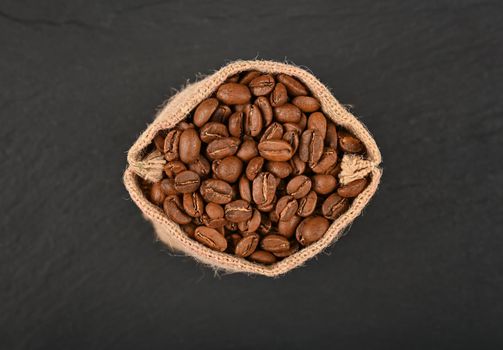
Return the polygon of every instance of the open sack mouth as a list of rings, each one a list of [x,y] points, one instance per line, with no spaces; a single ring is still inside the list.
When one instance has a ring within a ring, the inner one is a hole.
[[[230,64],[208,77],[187,87],[168,101],[153,123],[140,137],[128,154],[129,167],[125,174],[125,183],[133,199],[152,222],[160,239],[170,246],[214,267],[226,270],[275,276],[297,267],[336,240],[342,231],[361,211],[375,192],[381,175],[379,150],[364,126],[338,103],[325,86],[309,73],[294,66],[270,61],[239,61]]]

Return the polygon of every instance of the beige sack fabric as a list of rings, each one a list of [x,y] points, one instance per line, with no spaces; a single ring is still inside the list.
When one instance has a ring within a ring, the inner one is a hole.
[[[209,76],[188,86],[168,100],[153,122],[141,135],[128,152],[127,158],[129,165],[124,174],[124,183],[132,199],[142,211],[147,219],[151,221],[160,240],[171,248],[182,252],[215,269],[230,272],[241,272],[271,276],[278,276],[298,267],[325,249],[339,238],[344,230],[362,211],[376,191],[383,171],[379,167],[381,156],[375,141],[365,127],[337,101],[328,89],[315,77],[304,69],[288,64],[270,61],[254,60],[232,62]],[[338,125],[347,129],[364,143],[367,151],[364,159],[357,155],[345,155],[342,160],[341,171],[339,175],[340,183],[344,184],[368,175],[370,179],[369,185],[361,194],[357,196],[348,211],[333,222],[327,232],[320,240],[275,264],[268,266],[248,261],[233,255],[212,250],[186,236],[177,224],[168,219],[163,210],[149,201],[144,195],[140,187],[139,177],[153,182],[161,180],[165,160],[159,152],[145,153],[158,131],[171,128],[186,117],[200,102],[211,95],[228,77],[240,72],[255,70],[267,73],[283,73],[295,77],[304,83],[321,103],[323,113]]]

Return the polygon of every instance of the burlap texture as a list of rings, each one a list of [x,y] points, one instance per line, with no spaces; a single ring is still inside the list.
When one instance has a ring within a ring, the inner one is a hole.
[[[307,71],[293,65],[270,61],[254,60],[252,61],[235,61],[225,66],[211,75],[195,83],[189,85],[167,101],[154,120],[135,142],[128,152],[127,158],[129,165],[124,174],[124,183],[132,199],[148,219],[152,222],[159,239],[173,249],[180,251],[216,269],[232,272],[241,272],[271,276],[278,276],[298,267],[339,239],[344,230],[362,211],[376,191],[383,171],[378,167],[381,162],[381,155],[374,140],[366,128],[338,102],[328,89],[315,77]],[[177,224],[168,219],[163,210],[150,202],[144,195],[139,185],[138,176],[150,181],[159,181],[162,177],[162,167],[166,160],[158,153],[145,154],[145,150],[159,131],[171,128],[186,117],[200,102],[211,95],[230,75],[249,70],[256,70],[267,73],[283,73],[296,77],[308,87],[314,96],[320,100],[322,109],[325,115],[339,125],[350,131],[364,143],[367,151],[365,159],[357,155],[347,155],[343,157],[339,179],[342,184],[370,175],[370,184],[354,201],[348,211],[334,221],[327,232],[320,240],[275,264],[268,266],[257,264],[229,254],[214,251],[187,237]]]

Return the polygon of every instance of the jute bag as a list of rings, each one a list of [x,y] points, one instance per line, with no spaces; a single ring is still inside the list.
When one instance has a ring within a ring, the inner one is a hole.
[[[336,100],[329,90],[315,77],[304,69],[288,64],[270,61],[252,60],[254,61],[235,61],[225,66],[211,75],[186,87],[167,101],[154,120],[135,142],[128,152],[127,159],[129,165],[124,174],[124,183],[132,199],[141,210],[146,218],[151,221],[159,239],[174,250],[180,251],[215,269],[230,272],[240,272],[270,276],[278,276],[300,266],[336,241],[342,235],[343,231],[362,211],[376,191],[383,171],[379,167],[381,156],[375,141],[364,126]],[[355,198],[350,208],[332,223],[329,229],[321,239],[279,262],[268,266],[251,262],[233,255],[212,250],[191,239],[173,222],[168,218],[161,208],[151,203],[144,195],[140,186],[139,178],[154,182],[159,181],[162,177],[163,166],[165,161],[161,154],[155,151],[146,155],[146,150],[159,130],[170,129],[183,119],[203,100],[211,95],[228,77],[240,72],[256,70],[266,73],[282,73],[290,75],[302,81],[320,101],[323,113],[338,125],[347,129],[363,142],[366,148],[365,158],[358,155],[345,155],[342,160],[339,182],[344,184],[369,175],[370,181],[365,190]]]

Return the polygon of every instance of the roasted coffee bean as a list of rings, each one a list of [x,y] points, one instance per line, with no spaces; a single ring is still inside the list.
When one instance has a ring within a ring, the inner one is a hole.
[[[245,136],[242,143],[237,152],[236,155],[239,158],[243,161],[246,162],[250,161],[250,160],[255,157],[259,155],[256,141],[252,138],[248,136]]]
[[[339,146],[342,151],[350,153],[358,153],[363,152],[364,148],[362,142],[352,135],[344,131],[339,131],[338,136]]]
[[[349,208],[349,203],[348,199],[341,197],[336,193],[333,193],[325,200],[322,206],[322,214],[327,218],[332,220],[336,219]]]
[[[307,123],[308,119],[304,113],[301,113],[301,118],[299,122],[297,123],[296,123],[298,127],[301,131],[299,134],[300,134],[306,129],[307,125]]]
[[[265,161],[262,157],[258,156],[250,160],[246,168],[246,169],[245,173],[247,178],[251,181],[253,181],[257,175],[257,174],[261,172]]]
[[[273,202],[277,185],[277,182],[275,178],[271,173],[267,172],[261,172],[253,181],[252,187],[252,191],[253,201],[259,206],[264,206],[269,204]]]
[[[198,174],[194,172],[189,170],[185,170],[178,174],[175,178],[175,188],[178,192],[183,193],[190,193],[195,191],[199,188],[200,182],[200,178]]]
[[[243,236],[245,236],[251,233],[253,233],[257,231],[260,225],[261,221],[261,214],[259,210],[255,209],[254,208],[252,216],[249,220],[239,222],[238,225],[239,230],[242,232]]]
[[[217,98],[225,104],[230,105],[236,105],[245,104],[249,102],[251,98],[251,93],[247,86],[242,84],[236,83],[225,83],[218,88],[216,95]]]
[[[261,240],[260,246],[263,250],[268,251],[273,253],[276,252],[282,252],[288,250],[290,247],[290,242],[283,236],[281,235],[271,234],[266,236]]]
[[[290,247],[288,250],[280,252],[277,252],[273,253],[273,255],[279,258],[284,258],[294,254],[295,253],[299,250],[300,246],[297,241],[293,241],[291,242],[290,243]]]
[[[327,126],[327,130],[325,140],[326,145],[334,149],[335,150],[337,150],[338,144],[338,136],[336,127],[334,123],[332,122],[328,122]]]
[[[245,73],[241,79],[239,81],[240,84],[248,85],[251,81],[262,74],[263,73],[261,73],[257,71],[250,71],[246,73]]]
[[[320,131],[321,136],[324,140],[325,139],[327,131],[327,121],[323,113],[319,112],[315,112],[310,115],[307,121],[307,128],[313,130],[315,129]]]
[[[308,194],[299,200],[297,214],[302,217],[307,217],[313,214],[316,208],[318,198],[316,192],[312,191],[311,190]]]
[[[183,132],[177,129],[172,129],[174,130],[169,131],[165,139],[164,146],[164,151],[166,160],[170,161],[175,160],[179,158],[179,151],[178,153],[180,135]]]
[[[258,144],[258,150],[260,155],[264,158],[268,160],[275,161],[287,161],[292,158],[293,154],[293,150],[290,144],[283,140],[266,140]]]
[[[224,218],[224,209],[219,204],[213,203],[211,203],[211,202],[207,204],[205,208],[205,211],[209,218],[212,219]]]
[[[303,130],[299,125],[298,123],[284,123],[283,125],[285,132],[286,133],[292,131],[297,133],[300,135],[302,134]]]
[[[237,181],[241,175],[243,167],[243,163],[238,157],[234,156],[230,156],[223,159],[213,161],[212,165],[212,169],[215,175],[220,179],[225,181],[229,183],[233,183]]]
[[[277,107],[274,107],[274,115],[276,119],[278,122],[287,123],[296,123],[300,121],[301,117],[301,112],[299,108],[294,105],[289,103],[286,103],[282,105]]]
[[[308,96],[297,96],[292,100],[292,104],[296,105],[300,110],[304,112],[309,113],[317,111],[320,107],[320,103],[316,98]]]
[[[286,88],[289,94],[295,96],[299,96],[308,95],[309,93],[306,88],[301,82],[294,78],[288,75],[284,74],[279,74],[277,78],[279,82],[280,82],[285,85]]]
[[[273,110],[268,98],[263,96],[261,96],[256,99],[254,103],[258,106],[261,112],[263,118],[264,126],[268,126],[272,123],[273,119]]]
[[[199,127],[203,126],[204,124],[208,122],[211,117],[216,110],[219,104],[218,100],[215,98],[208,98],[200,103],[197,107],[194,113],[193,120],[194,124]]]
[[[189,164],[189,170],[196,172],[201,178],[208,176],[211,170],[211,167],[209,162],[204,156],[200,154],[199,156],[193,163]]]
[[[314,165],[318,162],[322,155],[324,149],[323,144],[323,139],[319,130],[315,129],[308,129],[303,132],[301,138],[299,146],[299,156],[301,160],[310,164],[310,165]]]
[[[229,136],[227,126],[221,123],[215,122],[209,122],[201,127],[200,132],[200,138],[202,142],[209,143],[217,139],[223,138]]]
[[[301,198],[308,194],[311,189],[312,183],[310,178],[304,175],[300,175],[291,179],[288,183],[286,189],[287,193],[297,199]]]
[[[173,195],[171,196],[167,196],[163,203],[163,208],[168,218],[178,224],[187,224],[191,222],[191,217],[184,212],[182,208],[181,201],[177,195]]]
[[[255,252],[251,254],[248,258],[252,261],[267,265],[269,265],[274,264],[277,260],[277,259],[272,253],[262,250],[256,250]]]
[[[304,246],[307,246],[319,240],[323,236],[330,226],[329,222],[326,218],[319,216],[310,216],[312,217],[305,218],[298,226],[296,230],[296,238],[299,243]]]
[[[200,188],[200,192],[206,202],[211,202],[219,204],[225,204],[229,203],[232,199],[233,195],[233,190],[231,186],[226,182],[221,180],[215,179],[210,179],[203,181]]]
[[[223,252],[227,247],[227,241],[221,233],[214,229],[204,226],[200,226],[195,229],[194,238],[201,243],[209,248],[214,250]]]
[[[226,123],[227,120],[232,113],[232,111],[230,107],[226,105],[219,105],[215,111],[210,119],[211,122]]]
[[[331,175],[325,174],[317,174],[312,177],[313,186],[313,190],[317,193],[321,195],[324,195],[332,193],[335,189],[337,185],[337,181],[335,177]]]
[[[306,167],[306,163],[301,160],[297,154],[295,155],[294,155],[290,161],[289,161],[292,168],[292,175],[296,176],[304,173]]]
[[[235,253],[235,249],[237,245],[242,238],[242,237],[240,234],[236,233],[232,233],[226,236],[227,243],[227,247],[226,251],[230,253]]]
[[[276,178],[281,179],[288,177],[291,173],[292,172],[292,168],[289,162],[288,162],[267,161],[266,166],[266,170],[273,174]]]
[[[184,193],[183,196],[183,207],[185,211],[189,216],[194,217],[201,217],[204,211],[204,204],[203,200],[201,196],[198,192],[194,192],[192,193]]]
[[[160,133],[159,133],[154,137],[153,142],[157,150],[161,152],[164,152],[164,144],[165,136]]]
[[[253,210],[249,202],[242,200],[237,200],[229,203],[225,205],[225,217],[228,221],[237,223],[248,220],[253,216]]]
[[[310,166],[314,173],[321,174],[323,174],[329,172],[332,167],[334,167],[337,162],[338,155],[337,154],[336,150],[330,147],[325,147],[322,155],[320,159],[316,163],[312,164],[310,164]]]
[[[285,132],[283,136],[283,140],[287,141],[291,146],[294,153],[296,153],[298,149],[300,141],[298,132],[293,130],[292,130]]]
[[[363,179],[358,179],[350,182],[338,188],[337,193],[342,197],[348,198],[352,198],[358,196],[366,187],[369,181],[365,178],[361,178]]]
[[[232,137],[227,137],[212,141],[207,147],[206,152],[209,158],[213,160],[218,159],[222,159],[229,156],[234,155],[237,151],[239,147],[240,141],[238,138]]]
[[[264,74],[266,75],[261,75],[255,78],[249,83],[249,87],[253,95],[257,96],[261,96],[268,95],[273,90],[275,86],[275,82],[274,78],[270,75],[268,74]]]
[[[150,198],[153,203],[157,205],[161,205],[162,204],[164,200],[166,195],[162,189],[162,184],[159,180],[159,182],[153,183],[150,190]]]
[[[252,104],[248,104],[244,110],[244,130],[245,134],[254,137],[258,136],[261,132],[263,123],[262,118],[261,112],[258,106]]]
[[[183,232],[190,238],[194,239],[194,237],[196,226],[194,223],[187,223],[189,224],[182,225],[180,226]]]
[[[245,107],[246,109],[247,104],[242,104],[238,105],[235,105],[234,108],[234,112],[244,112]]]
[[[244,132],[244,116],[243,112],[235,112],[229,117],[228,126],[228,130],[230,134],[230,135],[235,137],[240,138],[243,136]]]
[[[239,74],[235,74],[231,76],[229,76],[226,80],[226,82],[232,82],[236,83],[238,82],[240,78]]]
[[[275,210],[278,216],[279,220],[280,220],[284,221],[289,220],[296,214],[298,207],[298,203],[296,199],[289,195],[288,195],[281,197],[278,201]]]
[[[240,179],[239,182],[239,194],[241,198],[249,202],[251,202],[252,201],[251,184],[250,182],[244,174]]]
[[[283,126],[279,123],[274,122],[265,130],[260,140],[260,142],[262,142],[268,140],[272,140],[274,139],[281,140],[283,136],[284,131]]]
[[[179,144],[179,156],[181,161],[187,164],[189,164],[197,160],[199,156],[201,147],[201,141],[199,137],[198,132],[194,129],[190,128],[183,131],[180,137]]]
[[[270,203],[261,204],[257,204],[257,209],[262,212],[267,213],[265,212],[270,212],[274,210],[276,202],[276,196],[274,196],[272,202]]]
[[[341,162],[337,163],[334,163],[325,173],[333,176],[337,178],[338,178],[339,174],[340,173],[342,169],[341,168]]]
[[[165,164],[163,168],[164,171],[168,178],[173,178],[182,171],[187,170],[185,164],[178,160],[173,160],[175,161],[170,161]]]
[[[163,179],[161,182],[161,189],[165,195],[173,195],[178,193],[178,192],[175,187],[175,183],[174,179]]]
[[[279,220],[279,217],[277,222],[278,224],[278,234],[279,234],[289,239],[290,238],[294,236],[295,232],[296,229],[302,218],[298,215],[294,215],[290,220]]]
[[[258,245],[259,241],[259,237],[258,234],[251,234],[244,237],[236,244],[235,251],[235,255],[239,256],[240,257],[247,257],[251,255],[256,249]]]
[[[276,84],[270,96],[270,103],[272,107],[278,107],[284,105],[288,100],[288,95],[287,90],[284,84],[280,83]]]

